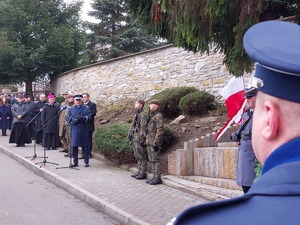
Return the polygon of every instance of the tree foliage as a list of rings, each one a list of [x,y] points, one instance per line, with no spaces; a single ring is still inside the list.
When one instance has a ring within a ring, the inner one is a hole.
[[[183,47],[189,51],[205,53],[212,51],[219,51],[225,54],[224,62],[230,72],[237,76],[242,75],[244,71],[250,72],[252,68],[252,64],[250,59],[245,53],[242,43],[243,36],[246,30],[253,25],[261,21],[273,19],[279,19],[280,17],[295,16],[295,21],[299,23],[300,9],[300,2],[297,0],[216,0],[212,1],[206,0],[189,0],[185,1],[177,0],[127,0],[131,10],[135,17],[139,19],[145,27],[147,27],[149,32],[166,39],[178,46]]]
[[[100,22],[96,23],[88,23],[87,25],[90,31],[88,42],[88,46],[90,53],[91,62],[95,62],[104,59],[114,58],[128,54],[143,51],[157,46],[160,44],[156,38],[148,34],[136,20],[134,20],[128,9],[127,3],[123,0],[95,0],[91,3],[93,10],[88,13]]]
[[[61,0],[54,0],[50,1],[44,0],[0,0],[0,75],[1,83],[11,83],[26,82],[26,88],[30,93],[32,89],[32,82],[38,78],[47,76],[51,79],[63,72],[67,71],[84,64],[88,61],[84,59],[85,33],[81,28],[81,23],[79,18],[79,14],[81,3],[76,3],[67,5]]]

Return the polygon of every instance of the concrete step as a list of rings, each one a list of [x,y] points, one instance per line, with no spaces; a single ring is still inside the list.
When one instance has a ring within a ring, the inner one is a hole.
[[[165,175],[167,176],[163,176],[163,184],[172,187],[190,194],[192,194],[205,199],[209,201],[214,201],[231,198],[239,196],[243,194],[244,193],[240,190],[234,190],[218,187],[213,186],[192,181],[175,176],[171,175]]]

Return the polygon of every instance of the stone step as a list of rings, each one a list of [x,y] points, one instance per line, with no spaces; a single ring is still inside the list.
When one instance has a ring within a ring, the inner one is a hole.
[[[238,147],[238,146],[237,142],[220,142],[219,144],[218,142],[218,147]]]
[[[197,196],[205,199],[209,201],[214,201],[231,198],[239,196],[243,194],[244,193],[240,190],[234,190],[223,188],[213,186],[200,183],[188,180],[175,176],[169,175],[165,175],[167,176],[163,176],[163,184],[180,190]]]

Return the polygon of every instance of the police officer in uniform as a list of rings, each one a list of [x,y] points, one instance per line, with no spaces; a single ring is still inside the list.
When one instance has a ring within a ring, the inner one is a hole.
[[[147,147],[148,159],[152,166],[153,176],[152,180],[145,181],[151,185],[155,185],[160,184],[162,183],[161,176],[161,163],[160,156],[159,158],[162,143],[163,133],[164,123],[162,114],[158,112],[159,107],[160,105],[159,101],[155,100],[151,100],[149,104],[150,112],[150,119],[148,125],[148,130],[146,140]]]
[[[300,26],[289,22],[277,21],[267,21],[256,24],[247,31],[244,36],[244,48],[252,60],[256,62],[256,69],[252,84],[259,89],[256,98],[256,104],[253,117],[252,142],[256,157],[263,166],[262,175],[251,187],[247,193],[239,197],[231,199],[195,206],[186,210],[173,220],[173,224],[182,224],[186,225],[203,224],[254,225],[280,225],[285,224],[298,225],[300,220],[300,139],[300,87]]]
[[[146,135],[146,131],[147,127],[148,117],[144,111],[144,104],[145,104],[144,100],[140,99],[138,99],[135,103],[135,109],[136,113],[131,124],[131,127],[129,131],[128,138],[133,144],[133,149],[134,155],[138,163],[138,172],[134,174],[130,176],[139,180],[144,179],[146,179],[147,165],[148,159],[147,154]]]
[[[245,113],[242,114],[242,124],[239,130],[231,135],[231,140],[238,143],[238,155],[236,171],[236,176],[237,184],[242,187],[244,193],[247,193],[253,183],[256,176],[255,169],[256,161],[255,163],[256,158],[253,151],[251,138],[252,128],[253,111],[254,111],[257,88],[253,87],[245,88],[244,95],[247,102],[248,108]]]
[[[91,119],[91,113],[88,107],[83,105],[82,100],[83,96],[80,94],[74,96],[75,104],[75,106],[71,107],[68,112],[66,119],[71,125],[71,129],[72,151],[73,162],[72,166],[74,167],[78,167],[78,147],[81,145],[84,158],[85,167],[89,167],[89,160],[88,143],[89,145],[88,136],[88,128],[87,121]]]

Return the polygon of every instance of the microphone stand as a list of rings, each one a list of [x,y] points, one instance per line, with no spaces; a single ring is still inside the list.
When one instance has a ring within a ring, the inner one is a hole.
[[[32,138],[33,142],[33,155],[31,159],[32,160],[34,160],[36,158],[44,158],[42,157],[38,157],[36,153],[36,144],[37,132],[35,132],[34,136],[35,136],[33,140]],[[42,111],[38,111],[40,112],[30,120],[26,125],[27,128],[38,116],[39,116],[44,109],[46,107],[41,108],[43,109]],[[29,158],[32,156],[27,156],[24,158]],[[47,156],[46,158],[48,158]]]
[[[72,147],[70,147],[69,152],[70,153],[69,160],[69,166],[61,167],[56,167],[56,169],[61,169],[68,168],[72,169],[79,170],[79,169],[73,166],[72,165],[72,154],[73,150],[72,152]],[[70,118],[67,122],[69,124],[66,126],[70,125],[71,127],[71,123],[70,122],[72,118],[75,111],[74,109],[74,111]]]
[[[49,157],[46,157],[46,149],[44,146],[44,157],[43,155],[44,160],[40,162],[36,163],[35,164],[35,165],[40,164],[41,164],[40,168],[47,163],[56,165],[60,165],[59,164],[51,162],[49,162],[45,159]],[[40,128],[37,132],[41,131],[44,127],[45,127],[51,122],[58,117],[63,110],[66,109],[66,108],[62,109],[61,109],[56,116],[55,116],[49,121]]]

